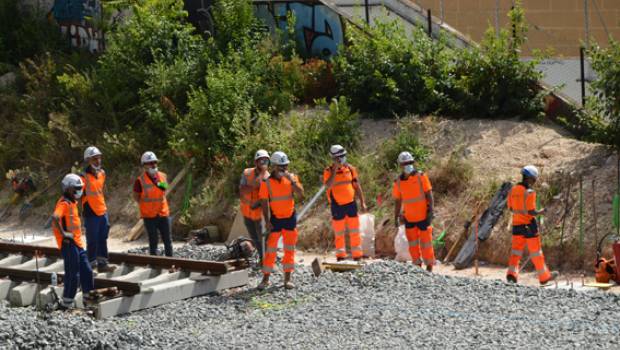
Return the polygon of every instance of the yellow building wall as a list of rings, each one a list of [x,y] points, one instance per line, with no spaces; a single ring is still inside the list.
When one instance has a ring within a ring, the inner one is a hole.
[[[528,55],[535,49],[541,49],[552,48],[557,56],[571,57],[578,56],[581,43],[585,41],[585,25],[584,0],[523,0],[522,2],[529,27],[528,42],[523,51],[524,55]],[[495,27],[495,16],[496,0],[443,0],[443,18],[446,23],[476,41],[480,41],[484,33],[489,26]],[[620,40],[620,0],[588,0],[589,7],[589,25],[591,38],[602,44],[607,43],[607,35],[605,29],[604,22],[610,35],[616,40]],[[430,8],[434,17],[441,18],[441,0],[415,0],[414,2],[424,8]],[[499,25],[505,27],[508,21],[507,14],[513,4],[513,0],[499,0]],[[598,7],[597,13],[595,2]]]

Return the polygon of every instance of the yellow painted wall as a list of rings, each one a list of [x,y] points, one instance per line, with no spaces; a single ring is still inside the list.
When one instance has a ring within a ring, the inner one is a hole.
[[[553,48],[557,56],[578,56],[580,43],[585,39],[585,27],[584,0],[523,0],[522,2],[529,25],[528,43],[524,50],[525,55],[529,54],[533,49]],[[496,0],[443,0],[444,8],[444,21],[453,27],[474,40],[479,42],[488,26],[495,26],[495,14]],[[620,41],[620,0],[596,0],[600,14],[600,18],[594,5],[594,0],[589,0],[590,35],[601,44],[607,42],[607,36],[601,18],[603,19],[611,36]],[[424,8],[431,8],[433,16],[441,18],[440,0],[411,0]],[[513,0],[499,0],[500,8],[500,26],[507,26],[507,13],[512,5]]]

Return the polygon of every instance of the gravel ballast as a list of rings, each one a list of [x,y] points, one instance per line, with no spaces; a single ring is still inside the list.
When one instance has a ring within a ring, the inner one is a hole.
[[[274,286],[264,292],[254,290],[260,276],[253,272],[249,286],[214,295],[180,301],[118,317],[97,321],[88,316],[59,312],[43,315],[32,308],[11,308],[6,301],[0,302],[0,348],[82,348],[86,349],[131,348],[184,349],[188,348],[233,349],[259,348],[338,349],[427,347],[434,348],[588,348],[620,348],[619,296],[600,292],[581,292],[509,285],[499,281],[480,280],[434,275],[414,266],[385,260],[356,271],[343,273],[326,272],[316,280],[308,268],[300,267],[293,277],[298,289],[289,291],[282,288],[280,274],[273,275]],[[214,258],[225,252],[222,247],[193,247],[187,246],[174,252],[187,256]]]

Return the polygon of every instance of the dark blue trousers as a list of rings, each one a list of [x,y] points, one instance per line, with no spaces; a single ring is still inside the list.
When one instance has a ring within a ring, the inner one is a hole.
[[[92,267],[99,266],[105,266],[108,262],[108,253],[107,242],[110,227],[108,214],[107,213],[101,216],[88,216],[84,218],[86,231],[87,249],[88,260],[91,264]]]
[[[77,246],[74,242],[70,243],[63,243],[61,251],[64,261],[64,277],[63,281],[64,285],[63,298],[63,303],[67,304],[71,304],[77,292],[78,282],[81,286],[83,294],[88,292],[94,288],[93,272],[90,264],[88,261],[87,254],[85,250]]]

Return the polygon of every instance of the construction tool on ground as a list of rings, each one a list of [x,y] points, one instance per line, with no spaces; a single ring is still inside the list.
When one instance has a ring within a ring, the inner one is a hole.
[[[444,259],[444,262],[447,263],[451,260],[450,259],[458,246],[459,246],[461,241],[466,238],[472,223],[475,221],[479,214],[482,207],[482,202],[480,201],[475,204],[475,208],[472,215],[470,219],[465,222],[463,231],[462,232],[452,246]]]
[[[360,262],[351,262],[353,261],[345,262],[323,262],[321,258],[316,257],[313,261],[311,265],[315,277],[319,277],[324,271],[326,269],[339,272],[350,271],[354,270],[359,269],[365,265]]]
[[[469,236],[453,262],[455,269],[463,269],[469,267],[475,257],[478,241],[485,241],[492,233],[494,227],[503,214],[506,207],[506,201],[513,184],[509,182],[504,182],[490,201],[488,206],[476,221],[473,234]]]
[[[194,162],[194,158],[192,158],[175,177],[170,185],[166,191],[166,197],[172,194],[177,186],[183,179],[184,177],[191,168]],[[133,227],[130,231],[127,237],[127,241],[132,241],[137,239],[141,236],[144,231],[144,223],[142,219],[139,220]]]

